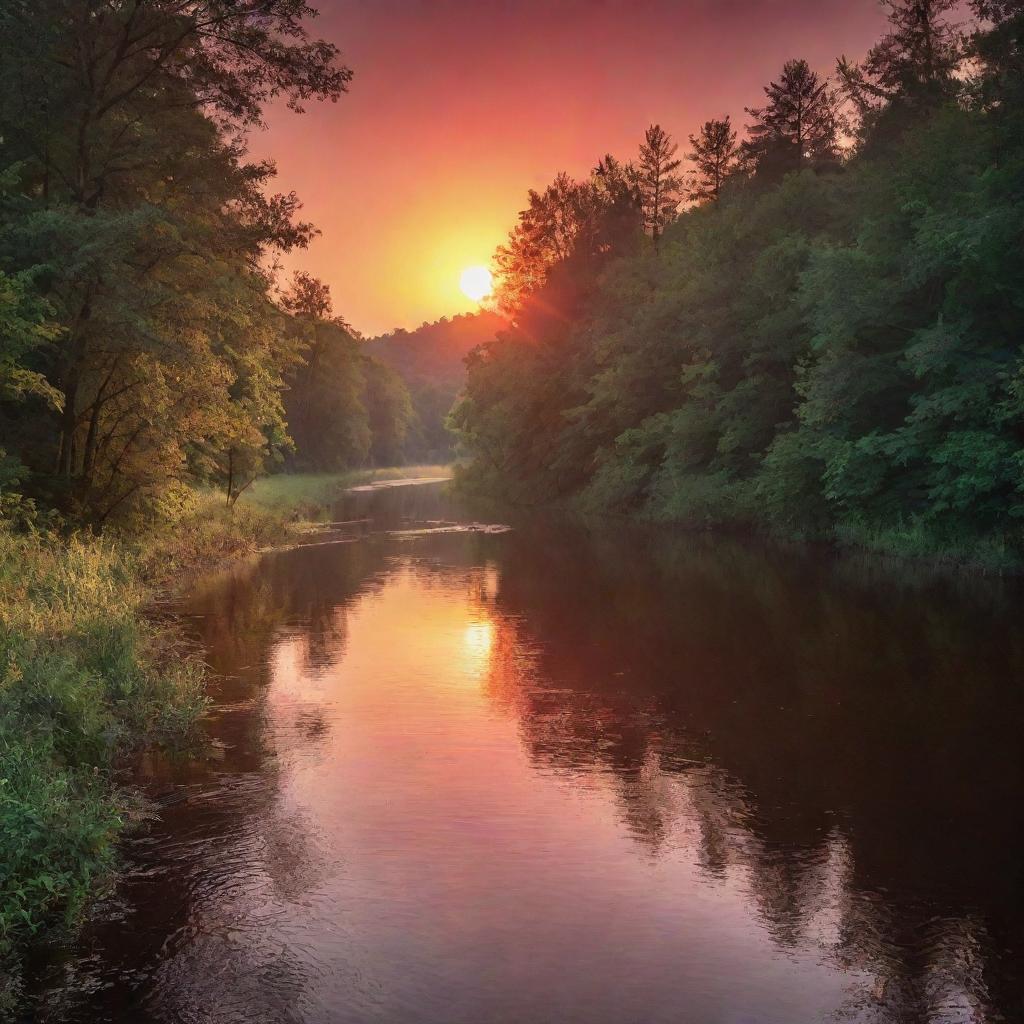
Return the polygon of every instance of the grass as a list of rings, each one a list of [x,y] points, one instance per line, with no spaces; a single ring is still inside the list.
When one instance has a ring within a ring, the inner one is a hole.
[[[14,535],[0,528],[0,1012],[13,1009],[18,992],[20,955],[29,943],[58,926],[72,926],[98,883],[115,862],[116,841],[132,818],[132,799],[114,784],[113,771],[120,755],[143,738],[179,736],[186,732],[204,708],[202,666],[183,655],[177,635],[147,619],[142,610],[148,595],[141,556],[127,547],[103,540]]]
[[[170,585],[203,568],[286,539],[289,530],[283,517],[256,510],[229,510],[197,498],[176,522],[136,539],[68,538],[46,533],[14,533],[0,525],[0,1018],[18,1009],[23,953],[36,942],[72,931],[93,894],[116,865],[118,839],[141,815],[141,803],[117,782],[118,760],[129,750],[148,743],[178,741],[186,737],[205,708],[205,667],[185,652],[177,628],[153,614],[155,599]]]
[[[279,513],[283,511],[295,515],[304,515],[308,518],[317,518],[348,488],[380,480],[411,479],[426,477],[451,477],[451,467],[446,465],[419,465],[413,466],[351,471],[334,474],[280,474],[260,479],[241,496],[238,503],[239,508],[251,508]]]

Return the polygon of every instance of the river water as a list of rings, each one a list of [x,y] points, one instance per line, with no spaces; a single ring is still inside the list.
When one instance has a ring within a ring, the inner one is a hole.
[[[1018,586],[994,581],[945,579],[865,560],[759,548],[631,525],[564,523],[544,516],[484,517],[453,506],[441,484],[351,493],[336,511],[337,530],[204,580],[182,612],[218,678],[202,757],[153,757],[140,767],[140,783],[161,807],[160,820],[126,847],[126,875],[71,953],[43,975],[39,1021],[194,1024],[746,1024],[832,1021],[1024,1021],[1023,646]],[[510,522],[512,531],[453,529],[451,523]]]

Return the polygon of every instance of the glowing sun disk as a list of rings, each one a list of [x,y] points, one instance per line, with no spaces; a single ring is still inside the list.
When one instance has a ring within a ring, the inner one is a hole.
[[[473,301],[480,302],[491,294],[493,289],[493,278],[490,270],[484,266],[479,265],[466,268],[462,273],[460,279],[460,287],[464,294]]]

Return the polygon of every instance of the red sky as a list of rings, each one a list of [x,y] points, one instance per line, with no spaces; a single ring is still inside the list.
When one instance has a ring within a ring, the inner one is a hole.
[[[604,152],[631,158],[645,127],[658,121],[681,142],[706,119],[728,113],[742,125],[744,107],[760,103],[763,86],[790,57],[805,57],[820,71],[829,72],[837,55],[861,56],[883,31],[884,16],[874,0],[320,0],[321,15],[312,29],[338,43],[356,78],[340,103],[313,107],[303,116],[273,110],[269,131],[252,139],[253,154],[278,161],[281,190],[296,189],[323,236],[287,264],[309,270],[331,285],[337,311],[367,335],[474,308],[458,289],[458,274],[467,265],[486,263],[511,226],[529,187],[544,187],[561,169],[583,177]]]

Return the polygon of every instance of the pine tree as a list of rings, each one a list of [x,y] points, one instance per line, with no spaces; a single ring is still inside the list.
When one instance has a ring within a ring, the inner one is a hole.
[[[945,16],[959,4],[959,0],[883,0],[889,12],[890,31],[870,51],[862,64],[851,63],[845,56],[838,61],[837,70],[842,91],[853,103],[862,119],[874,123],[877,114],[898,101],[914,106],[930,106],[949,98],[955,92],[955,72],[962,57],[956,26],[947,21]]]
[[[744,162],[760,176],[780,177],[789,172],[837,162],[840,154],[839,139],[842,122],[839,97],[830,86],[829,80],[820,78],[804,60],[791,60],[785,64],[781,78],[764,87],[768,102],[763,108],[746,108],[746,112],[754,119],[748,130],[749,138],[741,145]]]
[[[648,128],[640,148],[640,157],[637,169],[637,181],[645,229],[657,244],[666,226],[675,219],[683,194],[683,178],[678,172],[683,160],[675,156],[678,146],[660,126],[656,124]]]
[[[717,201],[724,182],[738,169],[740,148],[737,143],[737,134],[732,126],[730,116],[721,119],[715,119],[705,122],[698,136],[691,135],[689,139],[692,149],[688,156],[696,169],[688,191],[688,198],[694,202]]]

